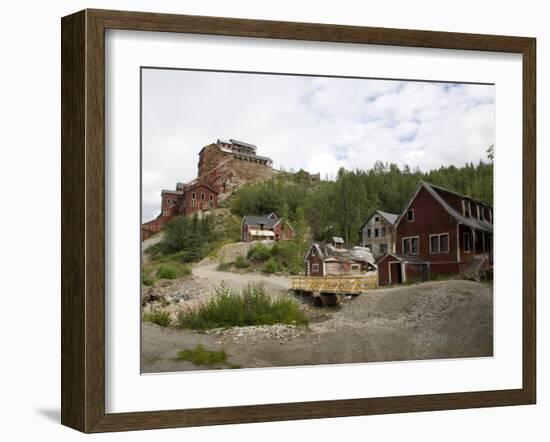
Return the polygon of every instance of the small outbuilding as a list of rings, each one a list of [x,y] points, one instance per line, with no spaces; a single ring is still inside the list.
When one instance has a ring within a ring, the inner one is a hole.
[[[388,253],[381,258],[377,263],[378,271],[378,285],[388,285],[401,284],[407,282],[412,282],[425,281],[429,280],[430,270],[430,263],[416,256],[410,256],[393,253]]]
[[[313,243],[311,246],[304,259],[305,269],[306,276],[341,276],[343,275],[356,276],[364,275],[368,272],[376,271],[376,265],[372,253],[366,248],[357,246],[350,249],[331,244],[325,244]]]

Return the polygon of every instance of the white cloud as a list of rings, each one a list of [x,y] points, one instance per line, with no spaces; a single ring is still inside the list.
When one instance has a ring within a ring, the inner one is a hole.
[[[302,169],[335,177],[338,168],[369,168],[378,160],[427,170],[445,165],[460,166],[467,162],[485,159],[485,150],[494,141],[494,86],[378,80],[164,70],[143,70],[143,217],[150,220],[159,209],[161,188],[174,188],[176,182],[192,180],[196,175],[199,149],[219,138],[236,138],[259,145],[259,154],[273,158],[276,167]]]

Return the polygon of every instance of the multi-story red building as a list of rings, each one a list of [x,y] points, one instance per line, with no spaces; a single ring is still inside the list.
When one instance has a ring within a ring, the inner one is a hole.
[[[395,253],[388,253],[378,262],[379,284],[391,284],[420,279],[427,279],[430,274],[452,274],[461,273],[474,258],[482,259],[488,264],[492,263],[493,249],[493,208],[487,204],[460,193],[424,182],[420,182],[416,190],[395,222]]]
[[[180,199],[179,206],[179,214],[189,216],[201,211],[206,211],[217,207],[218,201],[218,194],[213,189],[206,185],[202,184],[194,184],[187,188]]]
[[[227,140],[218,139],[216,142],[203,147],[199,152],[198,177],[187,183],[177,183],[175,190],[162,190],[161,209],[160,215],[153,220],[142,224],[142,240],[146,239],[164,228],[167,222],[179,215],[189,216],[199,212],[217,208],[219,201],[226,197],[234,190],[248,183],[269,179],[276,173],[272,168],[272,162],[270,158],[257,155],[257,146],[233,139]]]

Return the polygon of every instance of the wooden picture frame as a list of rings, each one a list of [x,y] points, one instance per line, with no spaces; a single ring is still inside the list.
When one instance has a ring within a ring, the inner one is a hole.
[[[536,401],[536,309],[535,305],[536,277],[536,41],[532,38],[302,23],[98,10],[86,10],[62,18],[62,405],[61,416],[62,424],[84,432],[97,432],[334,417],[529,404]],[[291,403],[107,414],[105,410],[105,176],[105,29],[116,29],[316,41],[500,52],[521,54],[523,69],[523,244],[523,384],[519,389]]]

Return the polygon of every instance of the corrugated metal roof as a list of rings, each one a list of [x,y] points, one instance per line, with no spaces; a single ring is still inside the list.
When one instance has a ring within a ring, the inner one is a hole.
[[[267,215],[258,216],[256,215],[245,215],[243,218],[243,222],[248,225],[263,225],[267,227],[271,228],[276,225],[280,220],[276,217],[270,217],[271,213]]]
[[[377,210],[378,213],[387,220],[390,224],[394,224],[397,219],[399,215],[387,212],[381,211],[382,210]]]
[[[387,212],[382,211],[380,210],[376,210],[373,214],[369,216],[363,224],[360,229],[360,231],[362,231],[366,224],[372,219],[374,215],[378,214],[384,218],[389,224],[394,225],[399,216],[398,214],[394,214]]]
[[[234,139],[230,139],[230,141],[232,144],[239,145],[250,148],[256,150],[257,148],[257,146],[252,144]]]
[[[337,248],[330,244],[325,244],[313,243],[311,247],[315,248],[320,258],[324,260],[329,259],[336,259],[340,261],[350,261],[350,260],[366,262],[373,265],[375,262],[374,258],[371,252],[368,248],[356,246],[351,249],[343,248]]]

